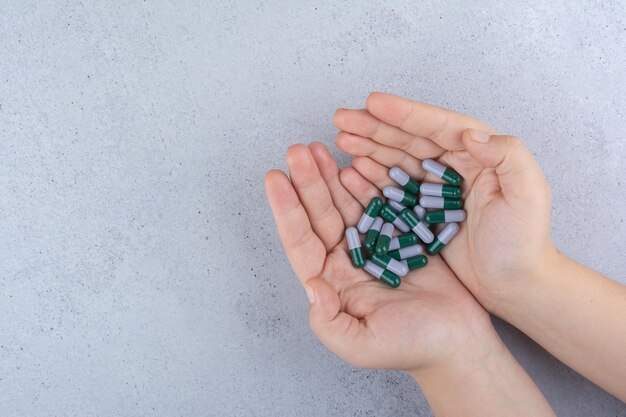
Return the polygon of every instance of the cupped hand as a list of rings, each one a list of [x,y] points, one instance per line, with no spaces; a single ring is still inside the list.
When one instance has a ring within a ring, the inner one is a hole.
[[[460,232],[441,253],[445,261],[479,301],[490,310],[501,299],[513,296],[520,285],[526,285],[545,261],[556,252],[549,235],[551,198],[549,185],[533,157],[518,138],[500,135],[492,128],[470,117],[447,110],[383,93],[371,93],[366,102],[366,110],[338,109],[333,120],[340,131],[335,139],[339,148],[355,157],[352,168],[348,168],[341,173],[342,182],[350,192],[358,192],[359,184],[367,180],[380,188],[394,183],[388,176],[388,168],[398,166],[422,182],[441,182],[421,169],[421,160],[431,158],[452,167],[464,177],[463,187],[467,220],[461,226]]]
[[[305,288],[310,300],[310,325],[322,342],[341,358],[358,367],[393,369],[413,371],[453,362],[481,349],[479,345],[493,339],[485,336],[495,334],[488,315],[455,276],[439,256],[431,257],[426,268],[410,272],[396,289],[391,288],[351,264],[344,236],[345,228],[356,224],[365,206],[372,197],[381,194],[378,188],[362,178],[358,183],[350,183],[350,193],[340,180],[338,167],[326,148],[317,142],[309,146],[297,145],[290,147],[287,153],[289,176],[275,169],[266,174],[266,190],[281,240],[294,271]]]

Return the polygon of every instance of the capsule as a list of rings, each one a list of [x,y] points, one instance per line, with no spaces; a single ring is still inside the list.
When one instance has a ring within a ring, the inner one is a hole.
[[[370,260],[365,260],[364,270],[376,278],[390,286],[394,288],[398,287],[400,284],[400,278],[392,272],[381,267]]]
[[[412,232],[408,232],[410,233],[403,234],[393,238],[390,243],[388,250],[394,250],[414,245],[418,243],[418,238],[416,234]]]
[[[401,277],[405,276],[408,272],[408,265],[404,265],[399,261],[385,254],[380,255],[378,254],[374,254],[371,258],[372,261],[382,267]]]
[[[390,186],[386,186],[388,187],[384,187],[383,192],[384,196],[390,199],[398,202],[404,205],[409,206],[413,206],[417,204],[417,196],[409,192],[396,187]]]
[[[459,231],[459,225],[456,223],[450,223],[441,231],[437,237],[432,243],[427,246],[427,251],[430,255],[434,255],[438,253],[442,248],[446,246]]]
[[[405,208],[406,208],[406,206],[393,200],[389,199],[388,198],[387,203],[391,208],[392,208],[399,213],[400,212]]]
[[[412,178],[405,172],[401,169],[397,167],[392,167],[389,171],[389,176],[397,183],[403,187],[403,189],[413,194],[417,194],[420,188],[420,184]]]
[[[377,216],[374,220],[372,224],[367,232],[366,237],[364,244],[364,246],[370,253],[374,250],[381,228],[383,224],[383,220],[381,217]]]
[[[420,220],[414,212],[408,209],[404,209],[400,214],[400,217],[412,230],[422,241],[426,243],[430,243],[434,240],[434,236],[425,222]]]
[[[408,247],[395,250],[388,252],[387,255],[399,261],[413,257],[423,254],[423,247],[420,245],[414,245]]]
[[[424,267],[428,264],[428,258],[424,255],[419,255],[400,261],[400,262],[406,265],[410,271]]]
[[[428,183],[423,183],[420,187],[420,193],[424,195],[431,196],[443,197],[456,198],[460,198],[462,195],[461,189],[456,186],[444,184]]]
[[[357,227],[359,233],[366,233],[369,228],[373,222],[375,217],[379,214],[381,210],[383,205],[383,200],[379,197],[373,197],[370,201],[365,211],[358,222]]]
[[[419,201],[419,205],[425,208],[450,209],[463,209],[463,200],[459,199],[455,199],[442,197],[426,196],[422,196]]]
[[[358,230],[354,227],[348,227],[345,232],[345,234],[353,266],[357,268],[363,268],[365,260],[359,237]]]
[[[422,167],[427,171],[437,177],[447,182],[452,185],[458,186],[463,182],[463,177],[458,173],[452,169],[445,166],[431,159],[427,159],[422,161]]]
[[[421,205],[417,205],[413,207],[413,211],[417,216],[420,220],[424,220],[426,213],[426,209],[420,206]]]
[[[389,223],[384,223],[382,227],[378,238],[375,247],[375,254],[385,254],[388,250],[391,239],[394,229],[393,224]]]
[[[383,206],[383,207],[379,215],[385,220],[391,223],[403,233],[407,233],[411,230],[405,222],[401,219],[396,211],[387,204]]]
[[[461,222],[466,219],[466,212],[463,210],[440,210],[436,211],[432,211],[427,213],[424,220],[430,224],[442,223]]]

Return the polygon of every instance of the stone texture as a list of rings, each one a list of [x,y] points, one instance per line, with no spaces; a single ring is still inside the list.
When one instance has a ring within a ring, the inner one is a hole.
[[[545,171],[554,192],[553,235],[564,252],[626,284],[624,162],[624,118],[626,111],[626,9],[623,2],[530,1],[517,4],[508,1],[446,2],[185,2],[4,2],[0,20],[0,415],[9,416],[201,415],[206,416],[430,416],[425,400],[409,377],[395,372],[355,370],[328,352],[307,329],[307,301],[282,252],[263,190],[263,173],[271,167],[284,168],[283,154],[288,144],[318,140],[328,144],[344,166],[350,161],[333,147],[335,131],[330,121],[335,108],[361,106],[369,91],[382,89],[469,113],[525,140]],[[624,416],[626,406],[561,364],[518,331],[497,320],[500,333],[561,416]]]

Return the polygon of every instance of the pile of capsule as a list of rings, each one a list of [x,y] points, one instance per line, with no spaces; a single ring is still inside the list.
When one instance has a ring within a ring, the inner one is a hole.
[[[459,230],[458,223],[465,220],[466,214],[463,208],[462,192],[460,186],[464,178],[455,171],[431,159],[422,161],[422,167],[428,172],[445,181],[448,184],[426,183],[420,184],[398,167],[391,168],[388,175],[403,188],[388,186],[382,192],[387,199],[386,205],[380,197],[375,197],[371,200],[356,227],[348,227],[345,233],[353,266],[364,270],[394,288],[400,286],[400,279],[410,271],[427,266],[428,260],[419,241],[426,244],[426,252],[430,255],[435,255],[452,240]],[[430,225],[447,223],[436,237],[430,229]],[[364,253],[359,233],[366,235],[364,243]],[[365,253],[369,255],[367,259]]]

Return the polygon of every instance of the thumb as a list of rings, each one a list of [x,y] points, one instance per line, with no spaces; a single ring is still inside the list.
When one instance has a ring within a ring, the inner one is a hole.
[[[462,138],[466,149],[473,158],[481,165],[495,169],[503,195],[507,200],[518,198],[538,198],[538,193],[546,193],[549,199],[550,192],[548,184],[540,168],[532,155],[521,140],[514,136],[496,135],[491,135],[472,128],[464,130]]]
[[[367,356],[368,348],[371,344],[371,336],[365,325],[356,318],[340,310],[341,302],[335,289],[323,278],[317,277],[309,279],[304,285],[310,302],[310,327],[326,347],[343,359],[357,367],[367,367],[370,361]]]

